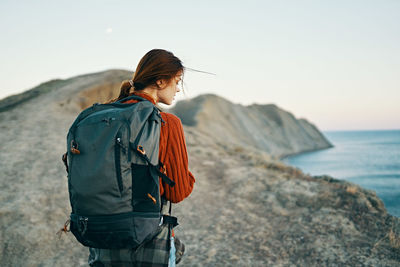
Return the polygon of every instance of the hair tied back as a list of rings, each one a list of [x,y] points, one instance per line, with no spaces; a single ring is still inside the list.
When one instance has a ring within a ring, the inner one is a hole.
[[[153,88],[151,87],[158,88],[157,83],[158,80],[162,80],[171,81],[180,71],[184,72],[184,67],[180,59],[174,56],[172,52],[162,49],[152,49],[143,56],[139,62],[134,72],[134,74],[130,80],[124,80],[121,85],[120,89],[120,93],[117,99],[118,101],[130,95],[132,91],[140,91],[148,87]]]
[[[141,90],[145,88],[145,85],[142,83],[137,82],[133,82],[133,87],[137,90]]]

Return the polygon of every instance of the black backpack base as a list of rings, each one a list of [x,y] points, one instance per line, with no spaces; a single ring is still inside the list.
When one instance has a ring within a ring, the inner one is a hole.
[[[160,213],[151,214],[147,212],[130,212],[115,215],[97,216],[80,216],[75,214],[71,214],[70,219],[70,229],[80,243],[89,247],[107,249],[117,249],[130,248],[134,249],[147,240],[149,240],[161,230],[160,221],[161,223]]]

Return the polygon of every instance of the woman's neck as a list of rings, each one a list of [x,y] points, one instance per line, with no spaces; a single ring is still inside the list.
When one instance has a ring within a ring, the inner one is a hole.
[[[155,104],[158,103],[157,91],[158,90],[153,88],[147,87],[142,90],[136,91],[133,92],[139,94],[143,94],[151,98]]]

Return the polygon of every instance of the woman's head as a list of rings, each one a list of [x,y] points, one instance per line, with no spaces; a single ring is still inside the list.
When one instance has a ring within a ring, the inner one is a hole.
[[[180,81],[184,71],[184,67],[180,59],[175,56],[171,52],[161,49],[153,49],[145,54],[140,61],[136,69],[131,82],[125,80],[122,84],[120,93],[118,100],[128,96],[133,91],[141,91],[149,88],[158,90],[159,97],[159,101],[163,103],[171,104],[167,102],[172,102],[171,95],[176,93],[180,89],[175,85]]]

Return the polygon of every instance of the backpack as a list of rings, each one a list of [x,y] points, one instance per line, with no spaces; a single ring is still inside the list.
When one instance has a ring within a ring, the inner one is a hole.
[[[160,110],[149,101],[134,95],[109,104],[96,104],[82,111],[74,121],[68,132],[67,139],[67,151],[63,156],[68,175],[68,183],[69,197],[72,210],[70,217],[70,230],[81,244],[92,248],[112,249],[135,248],[159,233],[162,224],[167,222],[173,227],[177,225],[176,217],[161,215],[162,203],[159,192],[159,176],[170,186],[176,184],[159,169],[164,167],[158,160],[160,131],[162,120]],[[122,104],[126,101],[131,99],[140,100],[136,103]]]

